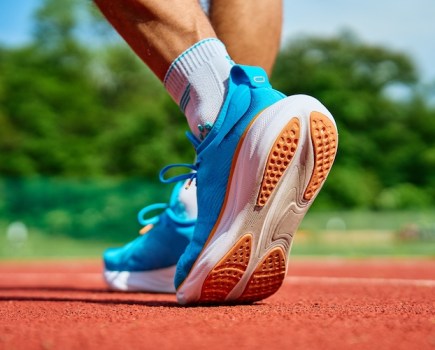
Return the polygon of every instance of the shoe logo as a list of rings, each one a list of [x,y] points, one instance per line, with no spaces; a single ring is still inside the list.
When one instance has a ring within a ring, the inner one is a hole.
[[[266,80],[264,76],[254,76],[253,79],[254,82],[259,83],[264,83]]]

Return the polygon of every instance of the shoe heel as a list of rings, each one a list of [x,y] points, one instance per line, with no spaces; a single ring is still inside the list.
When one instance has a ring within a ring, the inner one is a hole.
[[[186,300],[202,303],[220,303],[224,302],[247,303],[262,300],[274,294],[281,286],[286,275],[288,256],[294,235],[301,221],[323,184],[330,170],[337,151],[338,135],[334,120],[327,110],[315,99],[305,96],[293,96],[285,99],[271,108],[264,110],[247,129],[240,142],[234,158],[225,199],[219,218],[199,258],[192,278],[178,290],[177,295],[182,302]]]
[[[310,201],[317,195],[331,169],[337,151],[338,135],[334,122],[325,115],[319,112],[311,112],[310,117],[310,126],[309,131],[313,152],[314,164],[311,176],[303,195],[303,200]],[[271,149],[267,162],[257,200],[257,206],[264,206],[295,155],[300,137],[300,123],[298,118],[293,118],[282,130]],[[255,302],[266,298],[274,294],[281,286],[286,275],[287,261],[287,254],[281,247],[275,247],[270,249],[260,263],[258,263],[244,290],[237,301],[242,302]]]

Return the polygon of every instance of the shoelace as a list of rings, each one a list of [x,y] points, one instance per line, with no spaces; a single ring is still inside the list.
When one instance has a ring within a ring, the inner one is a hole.
[[[143,225],[142,229],[139,231],[141,235],[148,233],[154,226],[154,225],[160,221],[163,214],[164,213],[169,216],[170,219],[175,222],[179,223],[183,222],[177,216],[174,211],[169,204],[163,203],[157,203],[155,204],[149,205],[140,210],[138,214],[138,220],[141,225]],[[163,210],[163,213],[150,218],[145,218],[147,213],[157,210]]]
[[[168,165],[160,171],[159,178],[162,183],[173,183],[189,179],[184,189],[189,189],[192,182],[197,176],[197,172],[199,164],[199,160],[197,160],[195,164],[180,163]],[[160,221],[161,214],[155,216],[147,219],[145,217],[146,214],[152,211],[159,210],[163,210],[170,218],[173,222],[182,223],[168,203],[157,203],[155,204],[149,205],[140,210],[138,214],[138,221],[143,226],[139,233],[143,235],[149,232],[153,228],[156,223]],[[179,175],[166,179],[164,176],[171,168],[187,168],[191,170],[191,172]],[[189,140],[193,145],[196,150],[200,142],[191,132],[187,132],[186,135]]]
[[[145,215],[152,211],[159,210],[164,210],[169,211],[169,205],[165,203],[157,203],[155,204],[149,205],[141,209],[138,214],[138,220],[141,225],[143,225],[142,229],[138,232],[142,235],[143,235],[150,231],[154,226],[160,219],[160,214],[150,218],[145,218]]]
[[[159,178],[162,183],[173,183],[185,180],[189,180],[186,185],[185,190],[189,188],[192,182],[197,176],[197,171],[199,167],[200,161],[198,157],[195,164],[181,163],[172,164],[165,167],[160,171]],[[189,173],[179,175],[165,179],[165,175],[171,168],[187,168],[191,170]],[[196,150],[201,142],[190,132],[186,132],[186,136]]]
[[[185,189],[189,188],[192,182],[197,176],[198,165],[198,161],[196,164],[190,164],[182,163],[172,164],[165,167],[160,171],[159,178],[162,183],[173,183],[185,180],[188,180],[187,185],[186,183]],[[191,169],[191,172],[184,174],[174,176],[166,179],[165,175],[171,168],[186,168]]]
[[[195,222],[195,219],[183,219],[178,216],[174,210],[175,209],[166,203],[155,203],[157,204],[152,204],[145,207],[140,210],[138,214],[138,220],[139,224],[143,225],[142,229],[138,232],[142,235],[148,233],[158,222],[162,220],[164,213],[168,216],[170,220],[181,225],[189,225]],[[150,218],[146,218],[146,215],[150,212],[157,210],[162,210],[162,212],[155,216]]]

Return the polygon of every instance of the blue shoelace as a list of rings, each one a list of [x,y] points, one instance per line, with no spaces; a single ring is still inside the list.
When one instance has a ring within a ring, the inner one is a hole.
[[[170,205],[165,203],[155,203],[157,204],[152,204],[145,207],[139,211],[138,216],[138,222],[144,227],[139,231],[141,235],[148,233],[158,222],[162,220],[162,217],[165,213],[173,222],[180,224],[189,224],[189,222],[193,220],[187,220],[178,216]],[[145,217],[150,212],[157,210],[163,210],[163,212],[155,216],[148,218]]]
[[[198,157],[195,163],[196,164],[180,163],[172,164],[165,167],[161,170],[159,176],[159,180],[163,183],[173,183],[186,180],[189,180],[185,188],[189,188],[192,182],[197,176],[197,171],[199,167],[200,161]],[[165,178],[165,174],[172,168],[186,168],[192,170],[188,173],[179,175],[168,178]],[[188,139],[192,144],[196,150],[200,143],[194,135],[190,132],[185,132]]]

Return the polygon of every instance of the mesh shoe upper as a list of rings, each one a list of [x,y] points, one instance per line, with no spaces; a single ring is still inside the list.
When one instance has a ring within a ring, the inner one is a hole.
[[[220,113],[212,129],[204,141],[198,144],[197,149],[196,179],[198,188],[197,196],[198,204],[198,216],[196,228],[191,242],[177,264],[177,269],[175,277],[175,283],[176,289],[184,281],[204,246],[218,218],[223,205],[233,158],[240,140],[249,124],[257,114],[267,107],[285,97],[282,93],[272,89],[264,70],[258,67],[234,66],[230,75],[228,93]]]

